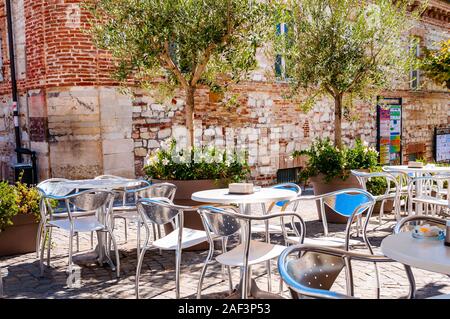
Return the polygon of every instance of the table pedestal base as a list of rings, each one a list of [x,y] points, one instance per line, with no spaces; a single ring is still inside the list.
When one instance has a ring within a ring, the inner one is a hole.
[[[253,299],[286,299],[281,296],[277,294],[271,293],[270,292],[259,289],[254,279],[250,280],[249,294],[248,298]],[[225,298],[226,299],[243,299],[242,297],[241,282],[234,290],[232,294]]]

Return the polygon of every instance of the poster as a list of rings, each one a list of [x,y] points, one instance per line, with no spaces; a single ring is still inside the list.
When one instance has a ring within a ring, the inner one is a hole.
[[[450,128],[446,128],[448,129],[436,129],[435,136],[435,158],[436,162],[441,163],[443,162],[446,163],[450,162]]]
[[[390,164],[392,165],[397,164],[401,164],[401,146],[402,124],[402,103],[400,98],[391,98],[387,99],[380,99],[377,107],[378,115],[377,113],[378,135],[378,148],[380,155],[380,163],[383,165]]]

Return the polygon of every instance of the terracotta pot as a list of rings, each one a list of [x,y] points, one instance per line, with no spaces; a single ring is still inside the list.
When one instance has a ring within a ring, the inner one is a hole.
[[[13,225],[6,228],[4,231],[0,232],[0,256],[5,256],[29,253],[36,251],[36,239],[38,224],[34,216],[19,214],[12,218]]]
[[[394,201],[392,200],[386,200],[384,206],[384,214],[392,212],[394,208]],[[372,215],[376,215],[380,213],[381,205],[381,201],[377,201],[375,205],[373,210]]]
[[[361,188],[361,187],[356,177],[351,174],[347,179],[343,180],[340,178],[335,178],[329,182],[325,182],[323,173],[318,175],[310,178],[310,181],[313,186],[314,191],[314,195],[320,195],[348,188]],[[326,217],[328,222],[333,223],[343,224],[347,223],[347,218],[338,214],[332,209],[325,205],[325,211]],[[320,205],[317,201],[317,209],[319,220],[323,220],[320,213]]]
[[[177,190],[174,199],[174,203],[179,205],[194,206],[199,206],[205,204],[211,204],[209,203],[202,203],[191,200],[191,195],[196,192],[211,189],[225,188],[229,185],[222,181],[210,180],[157,180],[153,179],[152,182],[156,183],[161,182],[165,182],[173,184],[177,186]],[[193,229],[204,230],[200,215],[196,211],[184,212],[184,227]],[[205,250],[209,248],[208,243],[203,243],[184,250],[189,251]],[[170,233],[174,229],[170,223],[163,226],[166,233]]]

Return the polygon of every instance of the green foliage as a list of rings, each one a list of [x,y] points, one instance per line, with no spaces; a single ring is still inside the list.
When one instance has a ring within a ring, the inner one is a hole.
[[[25,184],[19,181],[14,185],[10,185],[6,182],[0,182],[0,231],[3,231],[7,227],[13,225],[12,218],[18,214],[26,214],[33,215],[38,222],[40,218],[39,202],[40,198],[38,190],[34,187],[29,187]]]
[[[425,50],[425,56],[422,61],[421,68],[425,71],[427,76],[433,80],[436,84],[441,85],[445,85],[450,90],[450,38],[446,41],[442,41],[440,44],[440,49],[435,51],[431,50]]]
[[[11,219],[18,213],[18,208],[16,200],[16,193],[14,187],[10,185],[6,182],[1,182],[0,185],[0,232],[4,230],[7,226],[11,226],[13,224]]]
[[[401,83],[402,77],[407,75],[414,60],[413,54],[401,47],[405,41],[404,36],[422,10],[422,6],[412,13],[408,12],[408,5],[413,1],[407,0],[286,0],[277,18],[288,25],[288,33],[275,37],[274,49],[285,58],[287,67],[289,68],[291,91],[290,97],[300,101],[300,107],[309,111],[323,96],[331,96],[335,101],[335,106],[342,115],[342,108],[350,110],[355,99],[371,100],[383,89],[392,87],[395,82]],[[340,127],[340,116],[336,121],[336,125]]]
[[[320,173],[324,175],[325,182],[329,182],[334,178],[338,178],[346,179],[349,175],[351,169],[369,169],[378,165],[378,152],[373,148],[366,146],[361,140],[357,140],[354,148],[349,148],[345,146],[341,148],[335,147],[329,139],[318,139],[314,141],[309,149],[301,151],[295,151],[293,154],[294,157],[304,155],[308,156],[308,163],[305,169],[300,172],[300,180],[306,181],[309,177],[316,176]]]
[[[387,187],[387,183],[386,178],[380,177],[373,177],[368,180],[366,184],[367,190],[370,193],[375,196],[377,196],[385,194]],[[383,172],[381,166],[377,166],[370,169],[370,172]],[[391,185],[393,190],[395,186],[396,185]]]
[[[236,151],[231,153],[223,152],[214,147],[204,148],[194,148],[188,151],[176,149],[176,142],[172,141],[169,147],[165,149],[159,149],[148,156],[144,170],[147,176],[150,178],[166,180],[198,180],[211,179],[229,182],[237,182],[246,179],[250,171],[245,158],[245,154],[240,154]]]
[[[117,79],[126,82],[131,75],[144,86],[148,85],[152,86],[159,85],[163,76],[174,86],[193,87],[201,83],[217,88],[217,76],[221,75],[234,82],[238,81],[256,66],[255,51],[264,42],[265,30],[269,24],[270,4],[254,0],[98,0],[86,1],[85,7],[93,17],[89,20],[91,27],[89,31],[98,47],[108,50],[118,60]]]

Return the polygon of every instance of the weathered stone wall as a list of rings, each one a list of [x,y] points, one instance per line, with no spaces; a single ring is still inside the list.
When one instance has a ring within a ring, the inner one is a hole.
[[[107,53],[96,48],[83,31],[86,26],[86,15],[80,8],[78,0],[13,0],[14,27],[18,85],[20,98],[22,146],[38,151],[40,178],[55,177],[84,178],[104,173],[127,176],[141,175],[144,158],[148,152],[157,148],[172,138],[184,139],[184,96],[180,93],[166,103],[157,102],[149,94],[141,93],[132,98],[120,94],[110,76],[113,66]],[[229,93],[238,95],[238,107],[224,105],[211,99],[207,89],[199,88],[196,97],[195,123],[197,140],[210,145],[225,146],[237,143],[251,147],[250,158],[253,163],[252,177],[262,183],[272,183],[277,169],[298,166],[303,163],[289,159],[293,150],[306,148],[315,137],[334,137],[332,101],[323,99],[308,113],[299,110],[295,104],[281,97],[287,83],[270,81],[266,76],[274,62],[259,53],[258,60],[260,68],[251,75],[249,81],[232,88]],[[421,89],[415,92],[406,89],[394,92],[385,92],[386,96],[403,97],[403,140],[404,160],[407,161],[410,153],[421,153],[431,160],[433,128],[437,126],[448,126],[450,121],[449,93],[436,85],[426,83]],[[15,163],[15,146],[11,104],[11,88],[4,2],[0,0],[0,44],[2,65],[0,80],[0,162]],[[432,7],[412,32],[422,38],[422,45],[432,48],[435,42],[449,37],[450,5],[442,1],[431,0]],[[352,114],[358,117],[343,122],[344,142],[351,143],[357,136],[373,144],[376,139],[376,103],[358,102]]]

